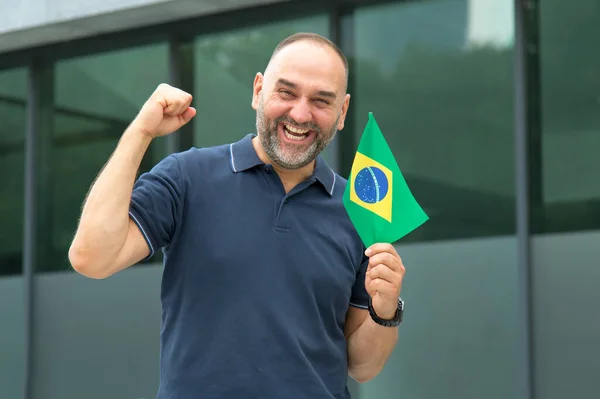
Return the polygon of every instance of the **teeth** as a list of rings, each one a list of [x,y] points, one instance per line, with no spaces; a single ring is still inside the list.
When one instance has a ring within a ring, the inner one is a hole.
[[[293,135],[284,130],[284,133],[287,138],[291,140],[295,140],[298,141],[302,140],[307,136],[301,136]]]
[[[303,129],[297,128],[293,126],[286,124],[285,125],[285,126],[290,132],[300,134],[306,134],[311,130],[309,129]]]

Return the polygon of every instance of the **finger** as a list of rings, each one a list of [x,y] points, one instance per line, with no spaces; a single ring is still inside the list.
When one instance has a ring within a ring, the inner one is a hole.
[[[182,125],[187,124],[196,114],[196,109],[192,107],[190,107],[180,115]]]
[[[164,114],[171,116],[177,116],[183,114],[188,108],[191,103],[191,96],[182,93],[177,95],[172,95],[166,98],[167,106],[164,110]]]
[[[383,264],[387,266],[397,273],[404,273],[404,267],[400,258],[391,254],[388,252],[382,252],[377,254],[370,257],[368,266],[367,271],[378,265]]]
[[[387,252],[395,256],[398,256],[397,252],[393,245],[392,245],[388,243],[375,243],[365,250],[365,255],[370,257],[379,253],[386,252]]]
[[[170,116],[177,115],[175,111],[178,106],[177,102],[177,98],[169,95],[163,96],[163,97],[161,102],[163,106],[163,113]]]
[[[180,110],[179,108],[180,114],[184,112],[190,107],[192,100],[193,99],[191,95],[185,92],[181,91],[180,92]]]
[[[191,94],[183,90],[178,88],[174,88],[173,92],[174,94],[186,99],[186,101],[188,97],[191,101]]]
[[[175,89],[169,85],[165,83],[161,83],[156,89],[151,96],[150,100],[160,104],[163,108],[164,112],[171,105],[173,96],[171,94]]]
[[[162,99],[164,93],[174,89],[172,86],[166,83],[160,83],[154,91],[152,95],[155,96],[161,97]]]
[[[381,279],[395,285],[399,284],[402,277],[400,274],[396,273],[390,268],[383,264],[379,264],[371,269],[368,273],[369,277],[373,280],[377,279]]]
[[[386,296],[394,296],[398,290],[395,285],[383,279],[378,278],[370,281],[365,287],[369,295],[372,297],[377,293]]]

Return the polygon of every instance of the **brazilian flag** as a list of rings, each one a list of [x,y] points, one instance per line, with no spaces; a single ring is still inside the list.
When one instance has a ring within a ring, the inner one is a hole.
[[[349,216],[366,247],[378,242],[393,243],[406,235],[427,221],[428,217],[414,198],[380,129],[371,111],[369,118],[361,138],[353,163],[350,176],[344,193],[343,202]]]

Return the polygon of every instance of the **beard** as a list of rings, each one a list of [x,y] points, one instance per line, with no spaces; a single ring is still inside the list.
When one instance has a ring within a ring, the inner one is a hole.
[[[262,97],[259,101],[256,120],[256,128],[260,142],[269,159],[275,164],[284,169],[298,169],[307,165],[315,159],[327,146],[333,139],[337,131],[337,126],[340,116],[339,115],[332,127],[326,131],[322,131],[318,126],[312,123],[305,123],[301,124],[296,122],[290,117],[286,115],[277,118],[273,120],[268,120],[264,113]],[[282,143],[278,134],[278,127],[280,123],[287,123],[300,128],[313,130],[315,135],[311,143],[307,145]]]

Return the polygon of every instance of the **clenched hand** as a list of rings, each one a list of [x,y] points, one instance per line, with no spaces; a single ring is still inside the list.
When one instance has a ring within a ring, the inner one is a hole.
[[[190,121],[196,114],[195,108],[191,107],[192,97],[191,95],[179,89],[166,84],[160,84],[143,106],[132,124],[143,133],[151,138],[153,138],[167,135],[179,129]]]

